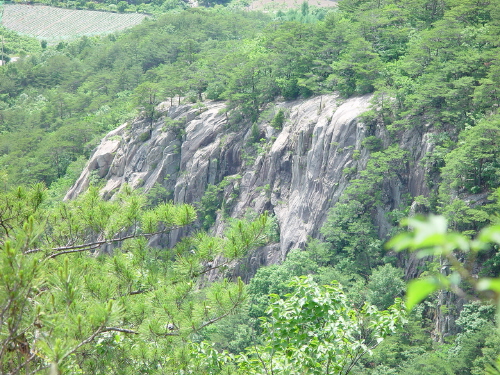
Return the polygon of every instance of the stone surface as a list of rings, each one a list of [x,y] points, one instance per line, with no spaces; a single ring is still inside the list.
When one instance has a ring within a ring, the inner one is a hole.
[[[157,182],[167,189],[175,203],[192,203],[199,202],[209,184],[217,184],[228,176],[238,176],[223,190],[231,217],[241,217],[250,210],[259,213],[267,211],[275,216],[280,230],[280,242],[266,247],[259,253],[250,255],[247,266],[254,271],[261,265],[280,262],[292,248],[304,246],[309,236],[317,236],[329,210],[337,201],[349,182],[343,169],[355,166],[360,170],[365,167],[369,152],[360,148],[366,133],[365,127],[358,119],[360,114],[369,109],[370,95],[342,100],[335,95],[324,95],[309,99],[275,104],[277,108],[282,108],[286,114],[286,120],[281,131],[271,128],[268,119],[258,124],[261,135],[268,139],[258,147],[249,146],[250,126],[228,125],[226,115],[221,112],[225,103],[206,103],[206,107],[196,108],[188,105],[172,106],[163,102],[164,116],[152,125],[143,118],[123,125],[107,135],[95,151],[79,179],[67,194],[66,199],[75,197],[87,188],[91,177],[104,179],[106,183],[102,191],[104,196],[111,198],[124,182],[148,192]],[[389,181],[383,187],[390,199],[373,214],[379,225],[379,233],[382,238],[390,230],[384,213],[399,206],[402,194],[426,195],[423,181],[424,171],[419,161],[431,147],[424,136],[410,132],[402,135],[402,147],[410,151],[413,162],[408,165],[407,182]],[[220,215],[213,229],[214,233],[222,234],[224,223]],[[180,131],[167,126],[173,119],[184,125]],[[171,246],[183,233],[177,230],[168,241]],[[389,143],[383,129],[377,129],[375,134]],[[355,149],[361,150],[360,158],[353,160],[352,154]],[[156,243],[167,245],[166,239],[156,239]]]

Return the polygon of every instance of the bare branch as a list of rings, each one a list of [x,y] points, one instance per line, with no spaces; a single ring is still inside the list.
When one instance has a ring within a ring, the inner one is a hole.
[[[97,330],[86,339],[82,341],[72,349],[67,352],[62,356],[60,360],[62,360],[74,353],[83,346],[91,342],[100,334],[106,332],[114,331],[119,332],[133,334],[138,334],[138,332],[132,330],[115,327],[106,327],[102,324]]]
[[[224,314],[212,319],[211,319],[203,324],[197,328],[195,328],[193,332],[197,332],[209,325],[210,325],[232,314],[234,309],[240,305],[243,301],[243,299],[241,299],[235,303],[234,306],[225,313]]]
[[[132,295],[137,295],[149,292],[153,290],[154,289],[140,289],[138,290],[132,291],[126,294],[121,295],[123,298],[123,296]]]
[[[36,352],[33,352],[26,360],[15,369],[12,373],[15,374],[20,373],[23,368],[29,363],[34,360],[36,356]]]
[[[102,245],[93,245],[95,246],[85,248],[81,248],[77,249],[63,251],[56,253],[54,253],[48,256],[43,261],[55,258],[61,255],[67,254],[80,252],[84,252],[96,249],[100,247]]]
[[[128,329],[121,328],[117,327],[106,327],[100,332],[108,332],[112,331],[124,333],[133,334],[139,334],[139,332]]]
[[[103,332],[104,326],[105,325],[101,325],[95,332],[86,339],[82,341],[72,349],[65,353],[60,359],[61,360],[62,360],[74,353],[80,348],[85,345],[93,341],[99,334]]]

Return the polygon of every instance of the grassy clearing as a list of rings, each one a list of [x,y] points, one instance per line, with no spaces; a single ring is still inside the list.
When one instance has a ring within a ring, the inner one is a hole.
[[[8,29],[12,30],[25,35],[33,36],[41,40],[45,40],[50,43],[82,36],[102,35],[125,29],[133,26],[141,22],[147,15],[137,13],[121,14],[95,11],[64,9],[46,6],[13,4],[3,5],[3,15],[1,21],[1,25]]]

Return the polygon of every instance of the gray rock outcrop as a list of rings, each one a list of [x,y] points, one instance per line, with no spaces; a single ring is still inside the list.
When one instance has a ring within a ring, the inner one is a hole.
[[[291,248],[304,246],[309,236],[317,236],[329,209],[336,203],[352,177],[343,170],[356,166],[360,171],[366,164],[370,152],[360,146],[366,134],[365,127],[358,117],[369,108],[370,95],[341,100],[335,95],[324,95],[319,97],[276,104],[275,111],[280,108],[286,112],[286,120],[281,131],[270,126],[271,114],[257,125],[264,140],[257,145],[249,146],[252,135],[249,126],[228,125],[223,103],[207,103],[203,108],[190,105],[169,106],[163,102],[164,116],[151,125],[145,118],[123,125],[107,135],[98,146],[79,179],[67,194],[66,199],[71,199],[86,189],[92,177],[104,179],[106,183],[102,191],[104,196],[111,198],[124,182],[148,192],[156,183],[164,186],[175,203],[192,203],[199,202],[209,184],[219,184],[226,176],[234,177],[224,189],[227,211],[231,217],[240,217],[250,210],[259,213],[267,211],[274,215],[279,226],[280,242],[267,247],[249,259],[250,267],[256,270],[260,265],[281,262]],[[382,207],[376,215],[383,235],[387,231],[384,212],[398,206],[402,194],[409,193],[414,196],[424,194],[423,168],[413,162],[408,173],[408,183],[404,186],[397,181],[387,183],[387,194],[392,195],[386,207]],[[402,138],[415,159],[422,158],[428,146],[423,136],[409,133]],[[224,225],[220,215],[212,230],[221,234]],[[172,233],[171,243],[176,241],[180,233]],[[357,149],[358,157],[354,160],[353,153]],[[383,138],[383,131],[379,129],[377,134]]]

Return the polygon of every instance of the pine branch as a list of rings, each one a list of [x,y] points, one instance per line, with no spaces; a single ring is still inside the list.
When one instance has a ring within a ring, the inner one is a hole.
[[[58,256],[66,254],[81,252],[84,252],[96,249],[100,247],[102,245],[97,244],[90,247],[76,249],[63,251],[56,253],[54,253],[46,257],[44,260],[47,260],[52,259]]]
[[[97,330],[86,339],[82,341],[72,349],[65,353],[60,359],[60,361],[61,361],[67,357],[74,353],[83,346],[93,341],[99,334],[103,332],[104,328],[105,328],[103,324]]]
[[[234,304],[227,312],[204,323],[193,331],[193,333],[199,331],[207,326],[212,324],[232,314],[234,309],[238,307],[243,302],[244,298],[238,298],[240,299],[236,302]]]
[[[32,352],[30,356],[13,371],[12,374],[16,374],[21,373],[21,370],[32,361],[34,360],[37,354],[36,352]],[[39,371],[40,369],[36,370]]]
[[[139,290],[132,291],[128,293],[121,295],[121,297],[123,297],[129,295],[137,295],[149,292],[153,290],[154,289],[137,289]]]
[[[128,239],[137,238],[148,238],[157,235],[169,232],[173,230],[182,228],[184,226],[173,226],[163,230],[151,233],[137,234],[136,233],[122,237],[112,238],[114,239],[95,241],[83,244],[75,245],[71,245],[59,247],[51,248],[50,251],[54,252],[46,257],[44,260],[52,259],[62,255],[73,253],[89,251],[97,248],[105,244],[110,243],[122,242]],[[37,248],[28,250],[23,254],[29,254],[38,252],[43,251],[43,249]]]
[[[119,332],[131,334],[138,334],[138,332],[132,330],[116,327],[107,327],[103,325],[101,325],[97,330],[86,339],[82,341],[72,349],[67,352],[61,357],[61,361],[67,357],[74,353],[83,346],[93,341],[98,335],[102,333],[114,331]]]
[[[228,316],[232,313],[232,309],[230,309],[230,310],[223,314],[204,323],[200,326],[197,328],[195,328],[193,332],[197,332],[209,325],[210,325]],[[233,309],[237,307],[240,304],[233,306]]]
[[[115,300],[118,298],[129,296],[137,295],[147,293],[152,291],[155,289],[139,289],[137,290],[121,294],[117,297],[113,297],[108,300]]]

